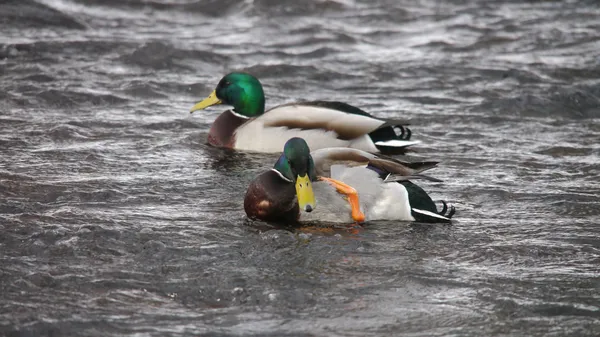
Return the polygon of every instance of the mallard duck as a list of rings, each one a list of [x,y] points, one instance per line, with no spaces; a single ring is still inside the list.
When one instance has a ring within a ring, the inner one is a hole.
[[[405,162],[356,149],[344,148],[327,148],[310,152],[307,142],[301,138],[294,137],[288,140],[284,146],[284,150],[272,169],[261,174],[252,181],[245,196],[244,209],[249,218],[268,221],[293,223],[318,221],[333,222],[360,222],[376,220],[391,220],[433,222],[449,222],[455,211],[453,206],[447,213],[447,206],[444,201],[442,211],[438,212],[436,205],[423,189],[413,183],[408,179],[426,179],[436,181],[440,181],[421,173],[436,166],[437,162],[426,161],[418,162]]]
[[[331,101],[315,101],[283,104],[265,111],[265,99],[262,85],[256,77],[247,73],[233,72],[223,77],[215,89],[209,96],[192,107],[190,113],[218,104],[225,104],[233,106],[232,110],[225,111],[215,120],[210,129],[207,142],[213,146],[261,152],[280,152],[286,140],[295,137],[305,138],[312,150],[329,147],[350,147],[376,153],[400,153],[408,146],[419,143],[419,141],[411,141],[411,131],[406,126],[409,121],[376,118],[362,110],[346,103]]]

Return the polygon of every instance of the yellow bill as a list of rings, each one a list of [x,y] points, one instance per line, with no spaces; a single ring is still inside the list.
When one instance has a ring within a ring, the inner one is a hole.
[[[196,104],[191,108],[190,113],[192,113],[196,111],[201,110],[214,105],[221,104],[221,100],[217,98],[216,91],[214,90],[207,98],[201,101]]]
[[[315,198],[311,182],[307,173],[302,177],[298,175],[295,185],[299,208],[307,212],[311,212],[316,206]]]

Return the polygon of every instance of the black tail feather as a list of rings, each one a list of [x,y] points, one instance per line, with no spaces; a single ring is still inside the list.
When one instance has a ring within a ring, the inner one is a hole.
[[[454,215],[456,211],[455,207],[451,205],[448,213],[446,214],[447,210],[448,212],[448,207],[446,202],[443,200],[441,200],[443,206],[441,211],[436,214],[446,217],[450,219]]]
[[[456,211],[455,207],[453,206],[451,206],[450,211],[446,217],[450,219],[451,218],[453,217]]]
[[[389,124],[389,122],[383,125],[379,128],[369,133],[371,140],[375,143],[382,141],[396,140],[407,141],[411,140],[412,132],[409,128],[404,125],[400,124]],[[402,147],[388,146],[376,145],[379,150],[383,153],[388,154],[401,154],[406,153],[407,147]]]
[[[444,216],[444,215],[447,211],[447,203],[443,200],[441,201],[443,205],[442,210],[437,214]]]
[[[449,209],[446,202],[442,200],[442,209],[438,212],[436,204],[426,192],[420,187],[410,181],[399,181],[398,183],[404,185],[408,193],[410,206],[413,210],[412,213],[414,218],[419,222],[449,222],[453,215],[455,214],[456,210],[454,206],[450,206]],[[437,215],[447,218],[447,220],[432,216]],[[427,215],[423,212],[422,211],[430,212],[434,215]],[[422,210],[420,212],[416,212],[415,210]]]

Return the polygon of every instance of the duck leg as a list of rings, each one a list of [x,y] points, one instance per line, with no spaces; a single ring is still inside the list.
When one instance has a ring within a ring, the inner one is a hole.
[[[324,177],[318,177],[319,180],[328,182],[331,185],[336,188],[337,192],[346,196],[349,203],[351,207],[351,215],[354,221],[359,222],[364,222],[365,218],[364,213],[360,210],[359,199],[357,192],[354,188],[338,180],[330,178]]]

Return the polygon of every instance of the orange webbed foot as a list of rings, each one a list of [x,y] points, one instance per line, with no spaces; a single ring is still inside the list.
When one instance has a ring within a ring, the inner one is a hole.
[[[357,191],[352,187],[338,180],[330,178],[324,177],[318,177],[319,180],[327,182],[331,185],[336,188],[337,192],[346,196],[349,203],[351,207],[351,215],[353,220],[360,223],[365,221],[365,217],[364,213],[360,210],[359,199]]]

